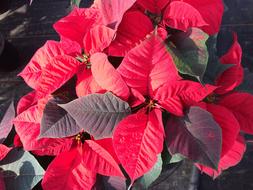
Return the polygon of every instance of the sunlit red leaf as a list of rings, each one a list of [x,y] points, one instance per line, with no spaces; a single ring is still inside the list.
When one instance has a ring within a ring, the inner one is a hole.
[[[127,100],[129,96],[129,91],[128,87],[125,82],[122,78],[118,71],[114,68],[108,60],[108,58],[106,54],[101,53],[97,53],[91,56],[91,61],[92,65],[91,68],[93,76],[97,83],[104,89],[112,92],[117,96],[123,99],[123,100]]]
[[[92,54],[98,52],[102,52],[105,48],[109,46],[109,45],[113,39],[115,34],[115,31],[112,29],[108,27],[101,25],[96,25],[88,31],[83,40],[84,45],[84,49],[86,53]]]
[[[220,86],[215,92],[219,94],[223,94],[228,92],[231,91],[242,83],[243,79],[243,68],[241,64],[242,54],[242,50],[240,44],[239,45],[237,38],[237,36],[234,32],[233,36],[234,40],[233,44],[227,53],[220,58],[221,63],[224,64],[232,64],[233,66],[224,71],[216,80],[216,85],[219,86]]]
[[[218,177],[222,172],[222,171],[227,169],[230,167],[237,165],[241,160],[243,156],[246,149],[246,146],[243,137],[239,135],[237,138],[237,139],[228,152],[222,157],[221,158],[218,166],[218,170],[215,170],[206,166],[204,166],[200,164],[196,164],[197,167],[203,172],[214,178]]]
[[[214,35],[215,34],[219,31],[223,14],[224,8],[224,6],[222,0],[183,0],[183,2],[185,2],[191,5],[196,8],[201,15],[204,20],[208,25],[201,27],[204,31],[210,35]],[[175,0],[177,1],[179,0]]]
[[[80,44],[80,46],[83,46],[83,39],[86,33],[91,29],[94,24],[102,22],[101,21],[100,14],[98,10],[93,8],[92,9],[80,8],[81,9],[75,8],[69,15],[61,19],[54,24],[54,28],[61,37],[67,38]]]
[[[161,13],[161,10],[171,1],[169,0],[137,0],[137,3],[141,5],[144,9],[149,11],[153,13]]]
[[[141,94],[146,95],[153,96],[155,90],[167,82],[176,80],[180,78],[177,72],[176,66],[175,66],[171,56],[167,51],[162,41],[158,36],[153,35],[148,39],[147,39],[139,45],[131,50],[125,57],[120,65],[117,69],[129,87],[134,89],[140,92]]]
[[[8,147],[2,144],[0,144],[0,161],[4,159],[7,154],[8,154],[11,149],[11,148]]]
[[[44,190],[66,190],[71,189],[76,190],[85,189],[90,190],[95,183],[96,179],[96,174],[93,170],[88,170],[82,162],[82,155],[78,149],[80,148],[75,148],[67,152],[62,153],[55,158],[50,164],[47,169],[44,177],[42,182],[42,186]]]
[[[130,11],[126,13],[125,14],[118,28],[115,39],[109,47],[109,54],[113,56],[125,56],[128,51],[134,47],[147,36],[145,35],[149,34],[154,29],[153,25],[150,19],[144,14],[138,11]],[[131,23],[131,27],[129,27],[130,22]]]
[[[87,169],[100,174],[108,176],[119,176],[124,177],[124,176],[120,169],[118,164],[106,149],[105,149],[97,143],[95,142],[97,141],[90,140],[86,140],[83,146],[83,163]]]
[[[87,69],[84,67],[82,67],[77,73],[77,80],[76,89],[76,93],[78,97],[82,97],[87,95],[90,94],[102,91],[102,89],[95,80],[92,74],[91,69]]]
[[[185,105],[188,106],[194,105],[196,103],[201,101],[202,100],[211,93],[212,93],[215,88],[214,86],[208,85],[204,86],[198,82],[194,82],[185,80],[180,80],[182,81],[173,81],[160,87],[157,91],[154,98],[159,101],[159,105],[160,104],[168,111],[173,114],[178,116],[182,116],[183,114],[183,110]]]
[[[37,97],[40,98],[53,92],[63,85],[66,82],[70,79],[71,79],[73,75],[77,73],[78,70],[81,63],[72,57],[68,56],[59,56],[53,60],[47,65],[43,71],[40,79],[38,83],[40,85],[37,89]]]
[[[252,112],[253,104],[253,95],[247,93],[235,92],[234,93],[224,96],[219,102],[219,104],[225,107],[231,111],[234,115],[237,120],[238,120],[241,130],[247,133],[252,134],[253,134],[253,110]]]
[[[125,1],[119,0],[95,0],[93,6],[99,9],[102,15],[103,23],[105,25],[112,28],[113,29],[117,29],[118,26],[122,19],[124,13],[133,5],[136,0],[123,0]]]
[[[157,155],[162,151],[163,147],[164,131],[163,126],[161,126],[159,117],[161,117],[161,114],[159,110],[154,110],[147,114],[142,111],[135,114],[129,116],[120,122],[117,127],[114,133],[113,139],[113,143],[115,151],[122,165],[130,177],[132,181],[143,175],[147,172],[153,167],[157,160]]]
[[[168,5],[163,14],[163,22],[169,27],[184,31],[192,27],[202,27],[206,25],[208,25],[207,24],[202,17],[198,10],[189,4],[181,1],[174,1]]]
[[[38,83],[41,77],[42,73],[46,66],[52,62],[57,56],[68,54],[70,55],[79,52],[72,52],[77,50],[78,48],[80,52],[81,50],[80,46],[78,44],[70,42],[66,42],[47,41],[44,46],[39,49],[34,55],[28,64],[19,75],[23,78],[28,85],[33,88],[36,89],[38,88],[40,84]],[[65,43],[69,44],[70,43],[72,48],[67,48]]]
[[[19,101],[17,107],[17,115],[21,114],[23,112],[33,105],[37,102],[35,96],[36,98],[36,91],[33,91],[29,93],[22,97]]]

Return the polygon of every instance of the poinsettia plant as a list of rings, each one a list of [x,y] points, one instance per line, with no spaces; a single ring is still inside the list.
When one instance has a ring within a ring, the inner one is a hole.
[[[249,93],[252,88],[249,83],[243,82],[244,71],[241,64],[242,50],[234,32],[233,36],[234,42],[226,54],[221,57],[216,56],[214,35],[218,33],[223,13],[223,5],[221,0],[111,0],[95,0],[91,8],[75,8],[71,13],[54,24],[54,28],[60,36],[60,41],[48,41],[37,51],[20,75],[33,91],[21,98],[17,106],[17,115],[13,121],[19,142],[25,151],[29,151],[37,157],[48,155],[54,158],[46,168],[42,181],[42,186],[44,190],[81,189],[133,189],[138,187],[145,189],[158,178],[164,166],[186,158],[192,160],[199,169],[213,177],[219,176],[223,170],[235,165],[242,159],[245,149],[244,133],[253,134],[253,96]],[[3,147],[0,158],[8,156],[8,148]],[[0,161],[0,168],[4,164]]]

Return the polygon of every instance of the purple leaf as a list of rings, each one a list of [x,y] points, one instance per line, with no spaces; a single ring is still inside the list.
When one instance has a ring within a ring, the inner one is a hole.
[[[113,93],[108,93],[104,94],[94,94],[88,95],[84,97],[79,98],[69,103],[59,105],[64,109],[74,118],[78,125],[97,139],[106,138],[112,137],[112,133],[116,125],[124,118],[132,112],[127,102],[125,102],[112,94]]]
[[[7,137],[11,130],[13,125],[12,121],[15,117],[15,111],[14,102],[12,101],[9,106],[3,117],[1,122],[0,123],[0,143],[3,143],[4,141]]]
[[[81,131],[81,127],[79,127],[75,121],[64,109],[57,105],[61,103],[65,103],[67,102],[59,98],[55,98],[50,100],[49,101],[45,107],[45,108],[42,119],[40,131],[40,138],[44,137],[51,138],[59,138],[71,136],[75,135]]]
[[[166,139],[167,143],[170,153],[174,154],[179,153],[185,156],[194,161],[213,168],[217,168],[219,162],[221,150],[222,139],[221,129],[219,125],[215,122],[210,113],[198,107],[191,107],[185,118],[172,116],[168,121],[166,128]]]

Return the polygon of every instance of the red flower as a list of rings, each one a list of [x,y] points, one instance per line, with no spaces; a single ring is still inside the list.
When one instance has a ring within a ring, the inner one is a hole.
[[[64,152],[57,156],[49,166],[46,172],[42,182],[43,189],[47,190],[56,189],[54,190],[69,189],[77,190],[80,189],[85,189],[90,190],[95,183],[97,173],[108,176],[119,176],[125,178],[118,165],[117,160],[112,145],[112,139],[95,140],[85,140],[83,144],[79,144],[68,152]]]

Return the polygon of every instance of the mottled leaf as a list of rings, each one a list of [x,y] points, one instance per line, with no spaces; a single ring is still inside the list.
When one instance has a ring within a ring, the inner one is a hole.
[[[168,49],[172,56],[179,72],[183,74],[186,74],[194,77],[201,81],[205,72],[207,66],[208,58],[208,53],[206,43],[205,45],[207,38],[208,40],[208,35],[203,32],[202,30],[196,28],[192,28],[185,32],[181,32],[177,34],[173,35],[173,39],[172,40],[173,44],[169,43],[168,45]]]
[[[194,161],[213,168],[217,168],[219,162],[221,151],[221,137],[221,130],[218,124],[215,122],[210,113],[198,107],[191,107],[185,118],[175,117],[171,117],[168,122],[166,128],[166,138],[169,150],[172,154],[179,153],[185,156]]]
[[[7,156],[6,156],[4,160],[0,161],[0,164],[1,172],[3,176],[6,188],[6,189],[11,190],[31,190],[42,178],[44,174],[44,171],[35,158],[28,152],[18,149],[12,149]]]
[[[107,137],[111,137],[115,126],[125,117],[131,112],[130,108],[127,102],[125,102],[112,94],[108,92],[109,93],[103,94],[94,94],[88,95],[84,97],[79,98],[67,104],[59,105],[64,109],[74,118],[78,125],[88,132],[97,139],[99,139]]]
[[[182,155],[178,153],[177,153],[173,155],[172,156],[170,160],[170,163],[176,163],[181,161],[185,159],[186,158]]]

